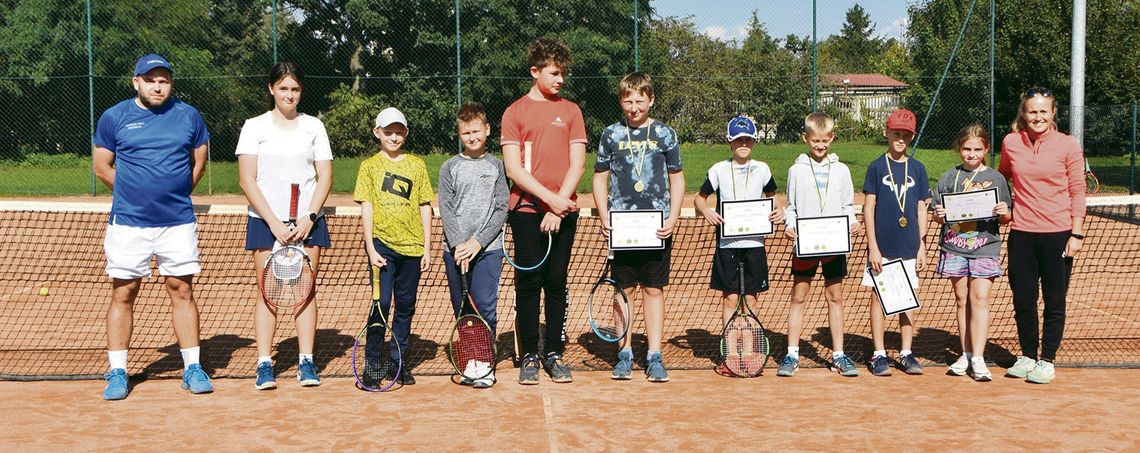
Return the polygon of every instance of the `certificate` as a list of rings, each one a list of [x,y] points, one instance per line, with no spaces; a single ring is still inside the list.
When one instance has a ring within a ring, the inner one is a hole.
[[[810,257],[847,254],[851,252],[850,223],[847,215],[807,218],[796,218],[796,257]]]
[[[656,236],[657,230],[663,226],[664,214],[662,210],[610,210],[609,214],[611,230],[610,235],[610,249],[615,250],[664,249],[664,241]]]
[[[753,200],[725,201],[721,202],[721,215],[724,220],[720,230],[722,238],[731,238],[769,235],[774,232],[774,227],[768,218],[774,207],[774,201],[771,197]]]
[[[902,259],[897,259],[883,263],[882,272],[876,273],[872,271],[871,275],[875,291],[880,301],[883,310],[886,315],[892,315],[916,309],[920,306]]]
[[[942,204],[946,212],[946,221],[953,223],[980,220],[994,218],[993,210],[998,201],[997,187],[983,190],[967,192],[941,194]]]

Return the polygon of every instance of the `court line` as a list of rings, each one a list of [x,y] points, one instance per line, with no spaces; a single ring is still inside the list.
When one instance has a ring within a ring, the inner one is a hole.
[[[548,440],[549,449],[550,453],[558,453],[558,446],[556,436],[554,430],[554,418],[550,396],[544,393],[543,396],[543,404],[544,416]]]
[[[8,301],[18,296],[26,294],[31,293],[33,287],[25,287],[13,293],[0,297],[0,301]]]
[[[1082,302],[1077,301],[1078,304],[1084,307],[1104,315],[1115,318],[1117,319],[1140,327],[1140,322],[1122,317],[1122,316],[1117,315],[1092,306]]]

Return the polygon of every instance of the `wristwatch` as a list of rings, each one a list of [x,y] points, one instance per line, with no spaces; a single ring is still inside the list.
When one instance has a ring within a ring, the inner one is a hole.
[[[1086,237],[1082,234],[1075,233],[1071,233],[1070,236],[1079,240],[1084,240],[1085,238]]]
[[[317,221],[318,217],[318,213],[316,212],[311,212],[310,214],[309,212],[309,217],[310,221],[314,223]]]

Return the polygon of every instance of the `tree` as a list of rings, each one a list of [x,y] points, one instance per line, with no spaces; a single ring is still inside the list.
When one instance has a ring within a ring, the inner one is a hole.
[[[883,45],[883,40],[873,37],[874,25],[869,15],[860,5],[856,4],[846,12],[845,19],[839,35],[828,37],[821,47],[821,53],[827,52],[829,58],[835,62],[834,72],[860,73],[869,71],[872,65],[871,60],[882,51]]]

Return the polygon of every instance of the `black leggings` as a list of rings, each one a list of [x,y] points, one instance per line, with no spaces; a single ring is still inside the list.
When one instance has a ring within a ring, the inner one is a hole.
[[[1072,270],[1073,258],[1062,256],[1071,231],[1051,233],[1034,233],[1012,230],[1009,235],[1008,246],[1008,271],[1019,341],[1023,355],[1032,359],[1038,359],[1038,348],[1040,344],[1040,359],[1051,361],[1055,358],[1063,336],[1066,313],[1066,295]],[[1044,301],[1043,327],[1039,341],[1037,306],[1039,282]]]
[[[521,352],[538,354],[539,350],[539,315],[542,290],[546,295],[544,351],[562,353],[564,349],[564,327],[568,303],[567,275],[578,217],[578,213],[571,213],[562,218],[559,231],[553,234],[550,255],[542,266],[532,271],[515,271],[516,310],[516,326],[519,338]],[[524,262],[537,262],[545,250],[545,234],[540,232],[540,223],[544,215],[524,212],[512,212],[507,216],[512,232],[520,237],[541,238],[541,246],[530,242],[533,246],[523,247],[528,241],[516,241],[516,255]]]

